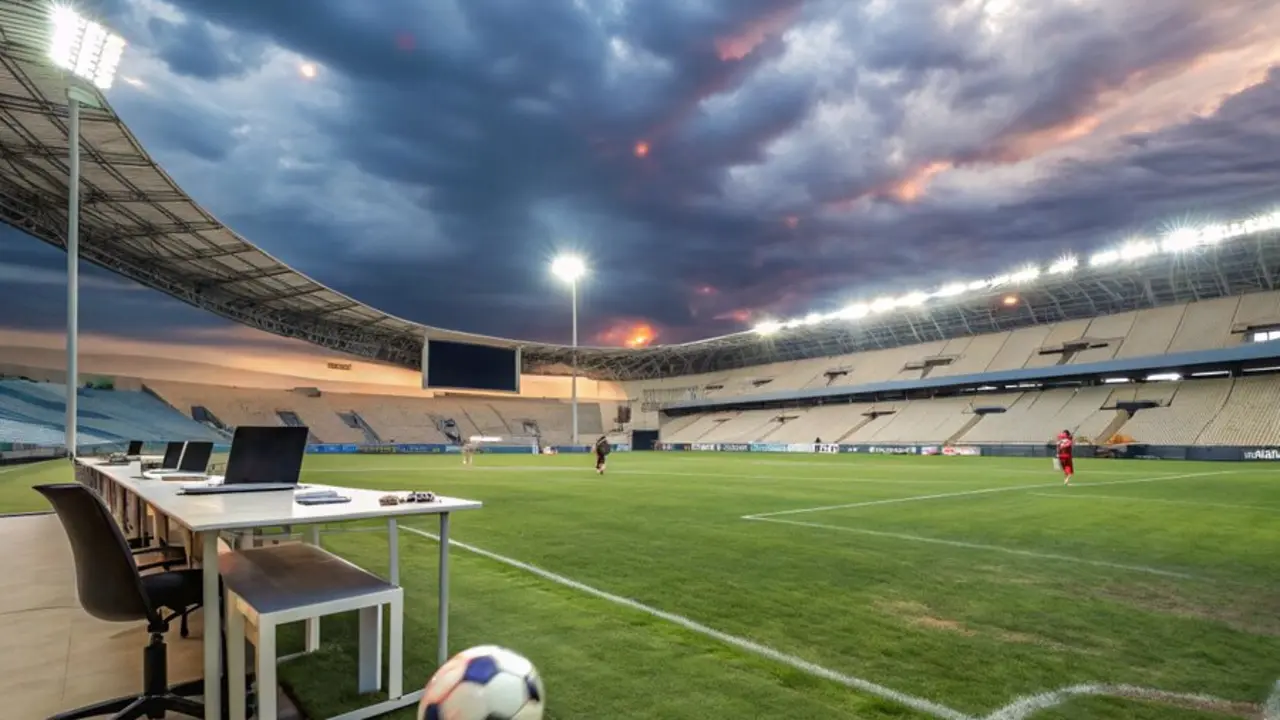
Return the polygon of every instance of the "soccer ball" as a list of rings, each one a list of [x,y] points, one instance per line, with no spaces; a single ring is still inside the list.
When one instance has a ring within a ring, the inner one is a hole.
[[[510,650],[495,646],[481,646],[460,652],[438,669],[427,685],[419,706],[418,720],[542,720],[545,703],[544,687],[536,669],[529,660]]]

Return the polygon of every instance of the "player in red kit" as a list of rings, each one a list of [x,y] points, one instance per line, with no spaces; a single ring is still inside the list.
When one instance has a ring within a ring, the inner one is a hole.
[[[1064,430],[1059,436],[1057,442],[1057,454],[1058,460],[1065,477],[1064,481],[1064,485],[1069,485],[1074,474],[1073,461],[1073,450],[1074,442],[1070,431]]]

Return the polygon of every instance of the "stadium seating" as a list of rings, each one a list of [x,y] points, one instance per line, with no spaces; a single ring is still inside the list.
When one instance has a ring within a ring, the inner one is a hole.
[[[103,445],[132,440],[157,441],[180,439],[216,440],[219,436],[208,428],[176,412],[159,400],[145,393],[107,390],[79,389],[78,394],[78,445]],[[66,410],[64,385],[16,380],[0,380],[0,441],[60,446],[65,440],[63,431]]]
[[[1208,425],[1222,410],[1231,391],[1233,380],[1228,378],[1191,381],[1179,384],[1166,406],[1140,410],[1123,428],[1123,432],[1139,442],[1158,444],[1195,444]]]
[[[1208,445],[1248,446],[1273,444],[1280,432],[1280,383],[1270,377],[1244,377],[1235,380],[1221,411],[1209,423],[1197,439],[1197,444]]]
[[[825,442],[837,442],[866,419],[862,414],[866,406],[853,404],[832,405],[784,411],[771,411],[777,425],[772,432],[762,438],[763,441],[778,443],[810,443],[820,439]]]
[[[986,444],[1043,444],[1065,429],[1090,442],[1104,443],[1119,432],[1139,443],[1165,445],[1280,446],[1280,375],[1100,386],[870,404],[843,404],[779,410],[719,411],[668,419],[659,432],[663,442],[760,442],[811,443],[818,437],[825,442],[923,444],[963,443]],[[1119,409],[1117,403],[1155,405],[1134,411]],[[1001,409],[1005,412],[975,412],[978,408]]]
[[[1017,330],[888,349],[754,367],[729,372],[625,383],[624,388],[633,405],[634,427],[658,427],[656,410],[636,416],[634,407],[652,390],[672,392],[672,397],[650,400],[657,403],[700,398],[723,398],[793,390],[851,386],[896,380],[947,377],[1017,369],[1097,362],[1239,346],[1246,341],[1244,330],[1250,323],[1280,322],[1280,290],[1144,310],[1023,328]],[[1065,353],[1063,346],[1088,340],[1087,347]]]
[[[568,444],[572,435],[572,412],[570,404],[559,400],[501,399],[456,396],[424,397],[321,392],[313,388],[274,390],[228,387],[171,382],[147,382],[147,387],[189,417],[196,417],[200,408],[214,416],[221,427],[230,429],[243,424],[284,425],[292,415],[309,427],[316,440],[328,443],[374,443],[379,442],[443,444],[453,442],[441,428],[451,420],[460,438],[481,435],[548,444]],[[604,434],[600,404],[582,401],[579,405],[579,437]]]
[[[868,432],[860,432],[855,435],[863,439],[859,442],[910,443],[944,441],[959,433],[972,418],[971,398],[946,398],[945,399],[912,401],[899,406],[893,414],[885,416],[883,421],[868,425]]]
[[[1254,445],[1280,444],[1280,423],[1271,419],[1280,394],[1280,383],[1260,376],[1058,389],[989,395],[741,411],[720,411],[669,418],[658,411],[665,403],[856,386],[878,382],[944,378],[1026,368],[1041,368],[1229,347],[1246,342],[1249,326],[1280,322],[1280,292],[1266,292],[1016,329],[998,333],[689,376],[621,383],[630,407],[630,423],[619,420],[618,405],[593,402],[579,403],[579,437],[657,427],[665,442],[748,442],[807,443],[815,441],[862,443],[1042,443],[1065,428],[1102,443],[1118,433],[1137,442],[1157,444]],[[331,443],[450,443],[475,434],[556,445],[571,442],[572,414],[568,401],[460,395],[384,394],[299,388],[271,390],[184,382],[143,380],[143,392],[80,390],[80,438],[87,443],[196,437],[226,440],[238,425],[306,424],[315,441]],[[64,413],[62,385],[6,380],[0,384],[0,439],[50,443],[60,438]]]

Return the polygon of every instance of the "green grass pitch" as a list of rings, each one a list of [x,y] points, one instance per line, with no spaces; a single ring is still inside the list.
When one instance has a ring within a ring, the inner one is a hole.
[[[1065,489],[1047,459],[617,453],[601,478],[587,456],[480,455],[469,469],[455,456],[310,456],[303,482],[434,492],[481,500],[485,509],[455,516],[452,560],[452,648],[488,643],[504,644],[533,658],[547,680],[550,718],[689,718],[932,718],[1178,720],[1263,716],[1280,674],[1280,476],[1271,465],[1079,460],[1077,484]],[[307,710],[323,717],[354,706],[354,618],[339,617],[325,623],[325,650],[281,668]],[[407,591],[406,687],[423,684],[434,668],[436,544],[406,528],[400,532],[402,579]],[[326,533],[324,546],[376,571],[386,570],[387,546],[381,523]],[[30,485],[69,477],[62,462],[0,472],[0,512],[40,509]],[[433,532],[434,520],[412,520],[401,526]],[[1043,696],[1075,685],[1077,694]]]

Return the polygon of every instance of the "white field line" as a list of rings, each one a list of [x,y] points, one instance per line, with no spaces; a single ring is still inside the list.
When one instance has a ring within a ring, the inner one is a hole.
[[[1076,697],[1095,696],[1108,696],[1121,698],[1145,700],[1171,704],[1185,703],[1201,707],[1230,707],[1236,703],[1205,695],[1176,693],[1127,685],[1081,684],[1046,693],[1021,698],[985,717],[984,720],[1024,720],[1039,712],[1058,706]],[[1269,709],[1264,709],[1263,720],[1272,720]]]
[[[852,689],[892,701],[942,720],[976,720],[970,716],[926,699],[906,694],[861,678],[837,672],[744,638],[725,633],[683,616],[661,610],[628,598],[610,593],[518,560],[504,556],[451,539],[449,545],[494,561],[498,562],[605,601],[631,609],[679,626],[687,630],[822,679],[838,683]],[[439,542],[439,536],[413,527],[401,526],[406,531]]]
[[[640,612],[676,625],[695,633],[817,677],[841,684],[848,688],[898,703],[942,720],[979,720],[961,712],[926,699],[906,694],[864,679],[837,672],[744,638],[727,634],[682,616],[604,591],[533,565],[452,539],[449,545],[608,602]],[[981,720],[1025,720],[1037,713],[1065,703],[1075,697],[1098,695],[1145,699],[1161,702],[1187,702],[1224,706],[1229,702],[1209,696],[1173,693],[1137,686],[1088,684],[1075,686],[1018,699],[986,716]],[[1263,708],[1262,720],[1280,720],[1280,680]],[[412,527],[401,525],[407,532],[438,542],[437,535]]]
[[[1011,486],[1003,486],[965,491],[893,498],[844,504],[813,507],[754,514],[744,516],[740,519],[753,520],[782,516],[893,504],[948,498],[967,497],[988,494],[1054,487],[1061,487],[1061,482]],[[1076,483],[1074,487],[1090,487],[1144,483],[1232,474],[1238,471],[1217,471],[1211,472],[1193,473],[1088,483]]]
[[[1268,699],[1265,703],[1262,716],[1263,720],[1280,720],[1280,680],[1277,680]]]
[[[757,517],[751,519],[760,522],[766,522],[895,539],[911,542],[940,545],[966,549],[996,552],[1024,557],[1080,564],[1181,579],[1198,579],[1193,575],[1140,565],[1130,565],[1051,553],[1044,553],[1001,546],[883,531],[800,521]]]
[[[1247,505],[1172,500],[1131,496],[1121,496],[1090,494],[1080,494],[1072,492],[1057,493],[1027,493],[1031,496],[1061,499],[1079,499],[1114,500],[1131,502],[1179,505],[1202,508],[1215,508],[1236,509],[1274,513],[1280,513],[1280,507],[1270,507]]]

